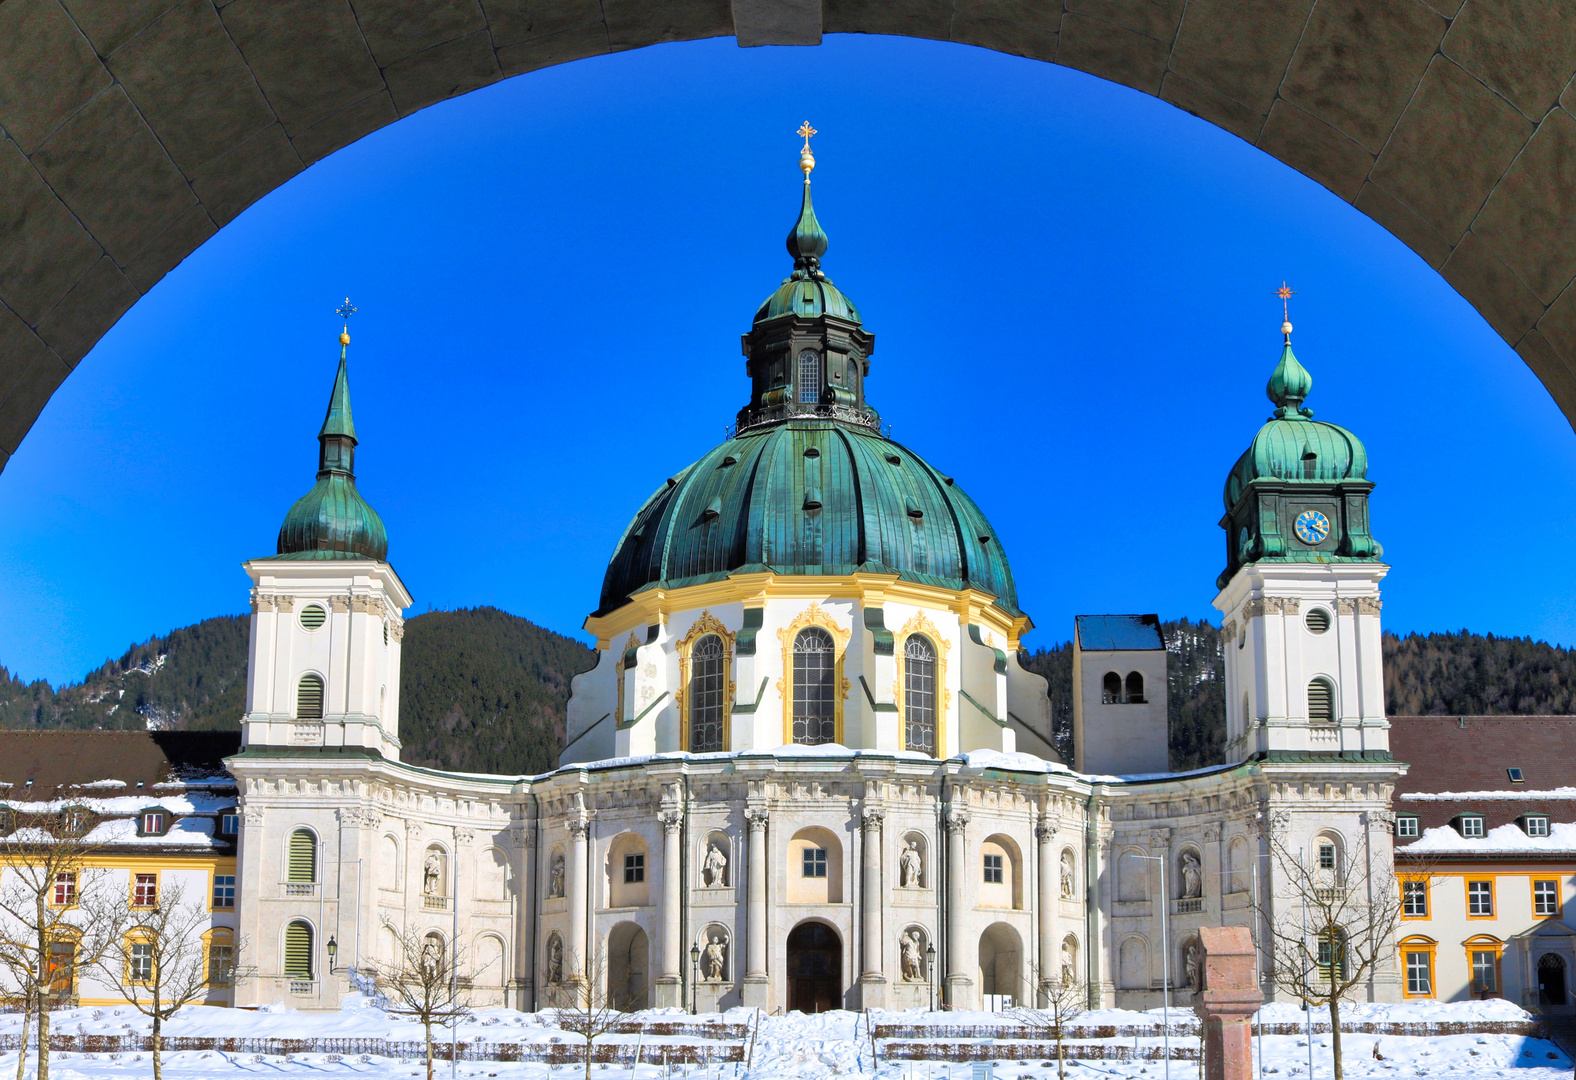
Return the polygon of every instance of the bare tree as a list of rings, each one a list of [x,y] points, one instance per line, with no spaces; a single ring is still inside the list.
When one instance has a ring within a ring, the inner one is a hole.
[[[466,995],[470,980],[461,973],[466,958],[458,942],[446,945],[439,934],[400,929],[385,917],[382,923],[394,940],[396,953],[392,959],[381,960],[372,965],[377,986],[389,999],[394,1012],[412,1017],[423,1024],[427,1080],[432,1080],[434,1071],[433,1026],[457,1021],[469,1013]]]
[[[184,1007],[231,986],[248,974],[237,963],[244,942],[234,937],[204,939],[212,918],[202,897],[188,899],[178,882],[150,892],[135,889],[104,895],[83,908],[108,940],[90,962],[130,1005],[152,1020],[152,1057],[154,1080],[162,1080],[162,1025]]]
[[[24,1012],[18,1063],[18,1080],[24,1075],[29,1017],[36,1013],[39,1033],[37,1079],[48,1080],[50,1011],[72,995],[78,970],[95,959],[109,941],[102,929],[81,918],[81,907],[113,889],[114,875],[87,866],[101,846],[91,838],[91,817],[79,807],[55,807],[52,803],[42,812],[10,811],[0,829],[0,915],[0,965],[14,985]]]
[[[555,1022],[564,1030],[581,1036],[584,1040],[584,1065],[587,1080],[591,1076],[594,1041],[610,1031],[622,1018],[622,1014],[615,1004],[616,988],[607,987],[607,966],[605,952],[598,947],[583,964],[577,964],[573,952],[567,959],[567,967],[572,974],[568,981],[554,980],[552,971],[547,974],[547,998],[555,1009]]]
[[[1044,1004],[1038,1008],[1018,1007],[1010,1010],[1010,1014],[1020,1023],[1044,1032],[1055,1041],[1057,1049],[1058,1078],[1065,1080],[1064,1040],[1066,1036],[1066,1026],[1085,1011],[1088,1001],[1088,986],[1075,977],[1068,978],[1065,971],[1054,977],[1045,978],[1037,965],[1031,965],[1031,988],[1036,985]]]
[[[1257,904],[1257,912],[1266,930],[1275,983],[1304,1000],[1310,1007],[1324,1005],[1329,1012],[1334,1079],[1343,1080],[1339,1002],[1393,961],[1396,933],[1402,912],[1402,890],[1387,858],[1381,867],[1368,860],[1351,858],[1334,840],[1317,839],[1310,849],[1292,847],[1279,826],[1266,831],[1272,886]],[[1418,876],[1408,870],[1407,879]]]

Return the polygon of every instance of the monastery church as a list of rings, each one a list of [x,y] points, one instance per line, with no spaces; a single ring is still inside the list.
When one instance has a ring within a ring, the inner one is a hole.
[[[743,340],[749,393],[725,442],[660,482],[619,538],[586,630],[596,638],[597,665],[574,679],[561,767],[539,777],[447,773],[401,763],[399,680],[403,614],[413,599],[389,561],[385,525],[356,490],[346,334],[322,430],[316,484],[286,514],[274,555],[252,559],[250,660],[242,752],[227,761],[240,786],[239,925],[258,975],[237,989],[240,1006],[284,999],[297,1007],[335,1008],[358,967],[393,958],[395,928],[462,951],[474,1001],[534,1010],[589,977],[621,1008],[759,1006],[767,1010],[1032,1004],[1056,980],[1087,982],[1092,1004],[1139,1009],[1160,1005],[1166,971],[1178,990],[1195,978],[1198,927],[1252,923],[1254,884],[1274,896],[1262,830],[1272,822],[1299,846],[1387,874],[1392,863],[1390,796],[1403,767],[1391,758],[1382,696],[1379,583],[1388,569],[1370,532],[1364,444],[1303,406],[1313,380],[1291,351],[1291,323],[1267,389],[1275,410],[1224,478],[1225,564],[1213,603],[1224,614],[1227,763],[1187,774],[1167,774],[1166,647],[1154,616],[1081,616],[1074,627],[1075,762],[1054,751],[1046,682],[1019,665],[1020,642],[1033,625],[1020,605],[1006,551],[983,511],[944,470],[888,437],[867,393],[876,339],[821,266],[829,244],[811,203],[809,128],[804,128],[802,207],[786,242],[793,270],[761,303]],[[1366,987],[1371,1001],[1399,998],[1396,973],[1381,969]]]

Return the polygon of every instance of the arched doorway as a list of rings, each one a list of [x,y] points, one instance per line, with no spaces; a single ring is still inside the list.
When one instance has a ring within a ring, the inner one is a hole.
[[[647,933],[635,923],[625,922],[614,927],[608,938],[608,996],[613,1007],[623,1011],[633,1011],[649,1007],[649,942]]]
[[[1016,930],[1004,923],[996,923],[987,928],[981,936],[979,944],[979,964],[982,1007],[988,1011],[1001,1011],[1017,1005],[1022,986],[1021,967],[1021,940]]]
[[[831,927],[819,922],[805,922],[794,928],[787,940],[788,1008],[805,1013],[821,1013],[842,1007],[841,966],[841,940]]]
[[[1537,971],[1540,1004],[1546,1006],[1563,1006],[1567,1004],[1566,989],[1566,964],[1562,957],[1553,953],[1545,953],[1538,961]]]

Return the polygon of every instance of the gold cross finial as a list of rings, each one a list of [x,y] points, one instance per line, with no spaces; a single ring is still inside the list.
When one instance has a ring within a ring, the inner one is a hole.
[[[1281,286],[1275,293],[1283,302],[1283,324],[1281,329],[1287,344],[1289,344],[1289,340],[1293,327],[1289,320],[1289,298],[1296,294],[1295,290],[1291,290],[1284,279]]]
[[[806,120],[796,132],[805,140],[801,151],[800,168],[805,174],[805,184],[810,183],[810,174],[815,167],[815,161],[809,143],[810,137],[818,133]]]
[[[344,323],[340,339],[341,346],[349,345],[348,320],[356,313],[357,308],[351,304],[350,299],[346,297],[343,304],[334,312],[341,317]]]

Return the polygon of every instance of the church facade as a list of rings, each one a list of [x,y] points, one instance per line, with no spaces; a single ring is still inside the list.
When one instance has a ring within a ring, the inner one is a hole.
[[[1267,827],[1380,874],[1392,866],[1390,795],[1401,769],[1388,754],[1381,676],[1379,583],[1387,569],[1368,530],[1366,456],[1358,439],[1302,407],[1312,382],[1286,342],[1268,389],[1276,409],[1226,480],[1227,565],[1216,586],[1226,634],[1227,763],[1181,776],[1165,773],[1164,645],[1152,616],[1079,619],[1080,753],[1074,770],[1053,749],[1047,684],[1018,662],[1029,629],[999,536],[953,478],[889,436],[865,395],[875,338],[820,266],[828,242],[811,205],[807,141],[801,211],[787,242],[794,269],[759,308],[743,341],[750,394],[727,441],[661,483],[620,537],[587,629],[596,639],[597,665],[574,680],[561,768],[540,777],[443,773],[399,761],[399,658],[407,590],[388,562],[384,524],[355,490],[346,334],[323,431],[317,484],[288,514],[274,555],[249,561],[253,617],[243,751],[228,762],[240,785],[241,932],[258,973],[238,996],[331,1008],[350,987],[350,972],[393,957],[396,934],[413,930],[462,955],[475,1000],[536,1009],[586,979],[621,1007],[757,1005],[772,1010],[1032,1003],[1051,981],[1086,982],[1093,1003],[1144,1009],[1193,980],[1198,927],[1254,923],[1254,886],[1275,895],[1263,857]],[[1399,998],[1396,973],[1383,967],[1366,986],[1371,1000]]]

